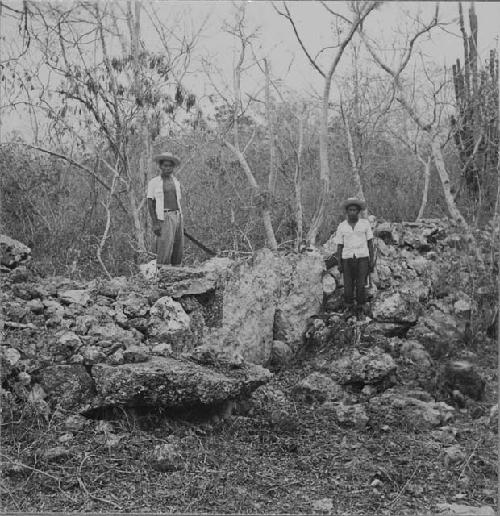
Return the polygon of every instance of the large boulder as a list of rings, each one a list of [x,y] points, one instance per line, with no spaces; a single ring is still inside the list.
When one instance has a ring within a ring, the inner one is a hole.
[[[432,307],[432,309],[419,318],[417,324],[408,331],[407,338],[421,342],[433,358],[440,358],[447,354],[450,349],[455,345],[463,341],[464,335],[459,322],[455,317],[436,308]]]
[[[31,257],[31,249],[22,243],[3,234],[0,234],[0,265],[9,269],[13,269],[21,265],[28,263]]]
[[[253,258],[234,267],[230,276],[223,285],[222,318],[220,325],[208,329],[207,337],[210,342],[237,350],[246,360],[256,363],[266,363],[270,358],[273,340],[282,340],[295,350],[301,342],[308,318],[320,311],[323,298],[322,276],[324,265],[321,255],[316,252],[293,254],[272,253],[270,250],[264,249],[256,253]]]
[[[237,369],[223,371],[202,366],[189,360],[163,357],[154,357],[147,362],[115,366],[99,364],[92,367],[92,374],[97,392],[96,398],[92,401],[92,408],[115,406],[129,407],[146,406],[173,408],[206,405],[217,405],[229,400],[250,395],[253,390],[267,382],[272,374],[261,366],[250,365]]]

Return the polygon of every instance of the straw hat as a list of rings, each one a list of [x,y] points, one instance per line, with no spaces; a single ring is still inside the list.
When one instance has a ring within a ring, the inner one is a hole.
[[[176,167],[180,164],[180,159],[176,156],[171,153],[167,152],[163,152],[153,156],[153,160],[158,163],[164,160],[173,162]]]
[[[360,210],[364,210],[366,208],[366,204],[365,201],[353,197],[345,200],[342,204],[342,209],[346,210],[349,206],[354,205],[358,206]]]

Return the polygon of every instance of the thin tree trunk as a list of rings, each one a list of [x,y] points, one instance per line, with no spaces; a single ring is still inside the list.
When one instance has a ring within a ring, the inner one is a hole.
[[[422,164],[424,168],[424,186],[423,188],[421,205],[417,217],[417,221],[422,220],[424,212],[427,205],[428,197],[428,192],[430,180],[430,176],[432,159],[432,153],[429,156],[426,162],[419,153],[417,153],[417,157]]]
[[[242,28],[244,24],[244,10],[243,16],[239,21],[240,24],[238,28],[240,32],[239,36],[241,45],[239,57],[233,72],[234,101],[233,106],[233,130],[234,144],[230,143],[227,139],[223,139],[224,144],[233,152],[238,159],[251,186],[258,198],[259,206],[261,213],[266,236],[268,244],[271,250],[276,251],[278,247],[273,228],[270,207],[270,199],[269,190],[266,192],[262,192],[249,165],[245,155],[245,150],[242,151],[240,145],[239,118],[242,111],[241,92],[241,71],[245,58],[245,54],[247,42],[243,33]],[[267,78],[268,80],[268,69],[266,69]],[[271,184],[271,176],[268,183]]]
[[[467,224],[463,216],[460,212],[456,205],[454,197],[451,191],[450,179],[446,168],[439,138],[435,135],[431,142],[432,152],[432,156],[442,185],[443,191],[449,214],[454,221],[458,221],[466,225]]]
[[[344,125],[346,132],[347,143],[349,160],[351,165],[352,174],[354,185],[354,190],[355,196],[364,201],[365,199],[364,192],[362,186],[359,170],[358,164],[354,147],[354,144],[349,124],[349,121],[344,111],[343,106],[341,101],[341,112]]]
[[[302,158],[304,134],[304,118],[299,116],[299,139],[296,157],[296,164],[294,178],[294,188],[296,209],[295,209],[297,233],[296,240],[297,250],[300,249],[303,239],[303,217],[302,194]]]
[[[265,75],[266,79],[265,94],[266,116],[267,120],[267,129],[269,144],[269,170],[268,187],[272,199],[274,197],[276,188],[277,172],[276,168],[274,134],[274,124],[270,92],[270,71],[268,61],[267,59],[264,60],[265,68]]]

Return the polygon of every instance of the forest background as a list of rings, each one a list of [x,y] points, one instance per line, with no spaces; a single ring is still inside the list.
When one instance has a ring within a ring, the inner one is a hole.
[[[325,242],[343,216],[338,206],[347,195],[365,197],[370,215],[393,221],[447,216],[462,224],[465,232],[499,225],[499,112],[498,59],[500,4],[495,3],[365,2],[131,2],[75,2],[0,1],[0,113],[0,156],[2,211],[0,230],[32,247],[39,272],[79,277],[130,274],[153,257],[154,243],[145,205],[146,182],[157,173],[151,158],[157,150],[170,150],[183,160],[177,174],[183,186],[185,224],[189,232],[218,253],[232,256],[247,255],[259,248],[290,249]],[[198,247],[188,244],[186,259],[188,264],[207,257]]]

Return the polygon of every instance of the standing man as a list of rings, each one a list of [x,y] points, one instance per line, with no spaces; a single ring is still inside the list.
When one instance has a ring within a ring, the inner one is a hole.
[[[180,163],[180,159],[167,151],[154,156],[153,160],[158,164],[160,174],[149,181],[147,192],[148,211],[151,217],[156,240],[157,266],[172,264],[173,265],[180,265],[183,257],[183,224],[181,206],[181,194],[180,183],[174,175],[174,170]]]
[[[365,285],[368,274],[373,271],[374,261],[373,234],[368,220],[359,218],[360,211],[366,208],[365,202],[355,198],[349,198],[341,204],[348,218],[339,224],[334,241],[337,245],[337,251],[339,267],[339,271],[344,274],[344,298],[347,310],[354,310],[357,315],[366,310],[366,298]],[[354,295],[358,305],[354,308]]]

